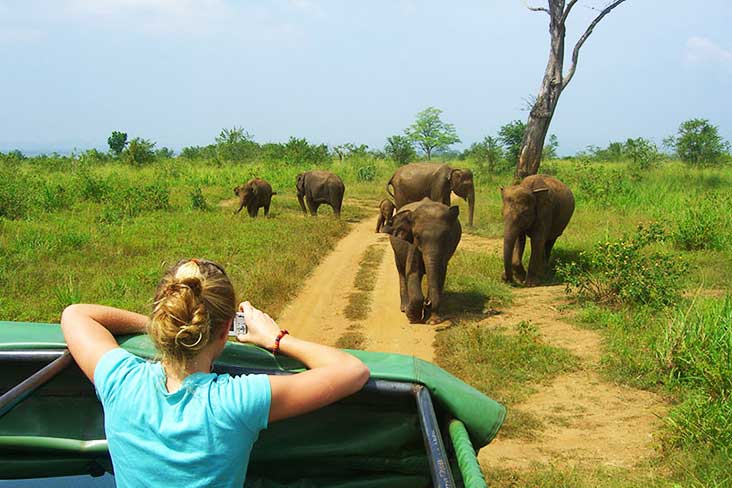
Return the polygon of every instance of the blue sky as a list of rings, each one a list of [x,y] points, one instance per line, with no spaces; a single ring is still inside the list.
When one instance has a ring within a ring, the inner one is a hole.
[[[443,1],[377,0],[362,2],[299,0],[225,1],[221,0],[0,0],[0,151],[104,147],[111,130],[122,130],[172,148],[211,143],[222,127],[243,127],[259,141],[284,141],[291,135],[329,144],[353,142],[381,148],[388,136],[402,132],[420,110],[432,105],[443,110],[443,119],[454,124],[464,146],[496,131],[509,120],[526,118],[524,100],[536,93],[548,54],[547,15],[526,10],[526,0]],[[643,136],[659,142],[687,118],[704,117],[718,125],[724,138],[732,139],[732,38],[732,3],[728,0],[627,0],[599,25],[582,50],[576,76],[562,96],[550,131],[558,136],[561,154],[570,154],[590,144],[605,146],[608,141]],[[585,0],[578,4],[569,23],[567,40],[570,47],[606,0]]]

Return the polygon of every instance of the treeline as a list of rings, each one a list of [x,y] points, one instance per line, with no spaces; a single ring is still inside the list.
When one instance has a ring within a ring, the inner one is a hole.
[[[0,161],[15,162],[30,160],[36,163],[62,163],[69,160],[88,162],[103,162],[118,160],[134,166],[144,166],[157,160],[178,157],[189,160],[202,160],[221,164],[272,161],[295,166],[312,166],[350,159],[360,162],[377,159],[389,159],[399,165],[436,156],[442,160],[472,160],[478,173],[493,174],[511,172],[516,166],[523,143],[526,124],[517,119],[502,126],[495,135],[488,135],[461,151],[452,150],[449,146],[461,142],[452,124],[441,121],[441,110],[430,107],[417,114],[416,121],[400,134],[388,137],[383,149],[371,148],[367,144],[347,143],[331,146],[309,142],[306,138],[290,137],[287,142],[258,143],[251,134],[242,128],[223,129],[210,145],[184,147],[176,157],[174,151],[166,147],[156,148],[155,142],[139,137],[128,140],[127,133],[115,131],[108,137],[109,152],[93,149],[65,156],[56,154],[28,157],[17,149],[0,155]],[[634,169],[646,170],[662,159],[678,159],[695,166],[707,166],[731,163],[730,144],[720,136],[718,128],[705,119],[691,119],[682,123],[675,134],[664,139],[661,150],[655,143],[643,137],[629,138],[624,142],[610,141],[606,147],[590,146],[574,155],[564,157],[603,162],[629,162]],[[549,160],[558,158],[559,142],[555,134],[549,134],[541,159]]]

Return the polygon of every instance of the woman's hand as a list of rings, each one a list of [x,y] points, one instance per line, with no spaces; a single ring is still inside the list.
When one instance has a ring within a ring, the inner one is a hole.
[[[241,334],[236,337],[239,342],[249,343],[271,350],[275,347],[275,340],[280,331],[279,327],[273,319],[269,315],[254,307],[246,300],[239,305],[239,310],[245,314],[245,322],[247,326],[247,334]]]

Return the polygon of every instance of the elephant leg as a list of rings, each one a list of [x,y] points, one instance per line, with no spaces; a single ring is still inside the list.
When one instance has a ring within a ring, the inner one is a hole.
[[[310,215],[312,216],[316,216],[319,205],[320,204],[317,204],[313,198],[308,196],[306,199],[307,205],[310,211]]]
[[[518,281],[524,281],[526,277],[526,272],[523,265],[522,261],[525,248],[526,240],[526,234],[521,234],[516,240],[513,252],[512,261],[512,267],[514,275],[517,277]]]
[[[335,200],[333,207],[335,216],[340,219],[341,212],[342,200],[342,196],[341,198]]]
[[[297,196],[299,204],[304,215],[307,215],[307,211],[305,205],[304,199],[302,195],[298,194]]]
[[[534,286],[539,284],[538,277],[543,272],[545,260],[544,256],[545,246],[546,243],[543,237],[537,237],[531,237],[531,253],[528,271],[525,282],[526,286]]]
[[[556,241],[556,239],[551,239],[546,241],[545,248],[545,259],[547,263],[548,264],[551,253],[551,252]]]
[[[376,233],[379,233],[383,224],[385,220],[383,214],[381,213],[379,213],[376,226]]]
[[[425,268],[422,254],[411,244],[406,261],[406,273],[408,301],[406,309],[406,314],[410,323],[424,323],[424,318],[425,299],[422,291],[422,281],[425,274]]]
[[[267,203],[264,207],[264,216],[267,217],[269,216],[269,213],[270,203]]]
[[[392,241],[392,245],[397,271],[399,277],[400,299],[400,310],[402,313],[406,312],[409,299],[406,276],[406,268],[405,263],[406,255],[406,251],[398,252]]]

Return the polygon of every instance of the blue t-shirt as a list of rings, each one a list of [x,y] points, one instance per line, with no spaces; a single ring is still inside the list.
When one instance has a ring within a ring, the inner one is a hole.
[[[118,347],[105,353],[99,361],[94,372],[95,387],[105,412],[105,429],[118,487],[166,487],[170,486],[203,487],[241,487],[245,480],[251,449],[261,430],[267,427],[271,397],[270,383],[267,375],[249,375],[237,376],[195,373],[185,378],[179,390],[168,394],[165,384],[165,373],[160,363],[143,360]]]

